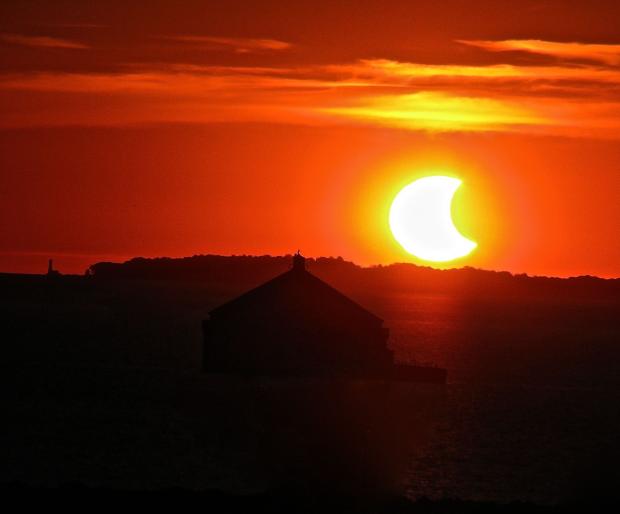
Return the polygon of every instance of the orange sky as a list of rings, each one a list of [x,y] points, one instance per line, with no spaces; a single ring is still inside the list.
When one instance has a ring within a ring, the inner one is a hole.
[[[415,261],[390,237],[386,209],[399,188],[426,173],[448,173],[464,180],[453,204],[453,215],[462,233],[478,242],[476,251],[453,264],[536,274],[620,276],[620,6],[615,2],[386,1],[378,2],[254,2],[154,1],[142,6],[111,0],[87,3],[23,1],[0,4],[0,270],[40,272],[52,256],[64,272],[82,272],[91,262],[143,256],[180,256],[201,253],[289,253],[299,248],[308,255],[340,255],[361,264]]]

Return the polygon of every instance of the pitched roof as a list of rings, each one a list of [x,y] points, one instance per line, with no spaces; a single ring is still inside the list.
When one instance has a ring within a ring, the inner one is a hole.
[[[342,309],[361,317],[369,318],[376,322],[383,323],[382,319],[375,315],[305,269],[294,268],[286,272],[228,302],[212,310],[209,314],[217,316],[236,311],[241,311],[269,305],[279,304],[298,307],[305,310],[324,311],[328,308]]]

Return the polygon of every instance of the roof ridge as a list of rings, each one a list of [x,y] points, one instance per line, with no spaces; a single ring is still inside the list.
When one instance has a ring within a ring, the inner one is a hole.
[[[331,285],[317,276],[313,274],[306,270],[304,270],[307,274],[320,283],[325,287],[332,291],[351,304],[364,311],[375,318],[379,320],[384,321],[384,320],[367,309],[354,300],[349,297],[342,292]]]
[[[249,299],[272,287],[277,286],[279,282],[282,282],[294,277],[302,277],[312,280],[333,295],[350,306],[362,312],[376,320],[383,322],[384,320],[367,309],[331,285],[315,275],[311,273],[306,269],[298,269],[292,268],[270,279],[216,307],[209,312],[211,314],[223,311],[231,307]]]

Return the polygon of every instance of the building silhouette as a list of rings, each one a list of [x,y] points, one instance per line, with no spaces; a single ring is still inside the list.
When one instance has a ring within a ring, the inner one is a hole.
[[[286,272],[211,311],[209,319],[204,321],[203,370],[207,372],[257,375],[328,376],[385,376],[393,369],[393,355],[387,346],[389,331],[383,325],[383,320],[362,307],[308,271],[305,258],[298,253],[293,258],[292,268]]]

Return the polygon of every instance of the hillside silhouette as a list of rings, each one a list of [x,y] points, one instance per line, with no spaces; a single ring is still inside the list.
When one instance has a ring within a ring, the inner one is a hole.
[[[387,290],[395,292],[451,292],[461,294],[513,294],[554,295],[568,293],[580,296],[614,295],[620,293],[620,279],[606,279],[590,276],[563,278],[525,275],[484,270],[467,267],[442,270],[406,263],[362,267],[339,257],[321,257],[314,259],[308,258],[308,267],[315,274],[339,288],[352,289],[362,288]],[[99,279],[132,279],[151,280],[200,281],[231,286],[258,284],[290,268],[291,256],[248,256],[195,255],[183,258],[135,258],[123,263],[99,262],[89,268],[88,273]]]

